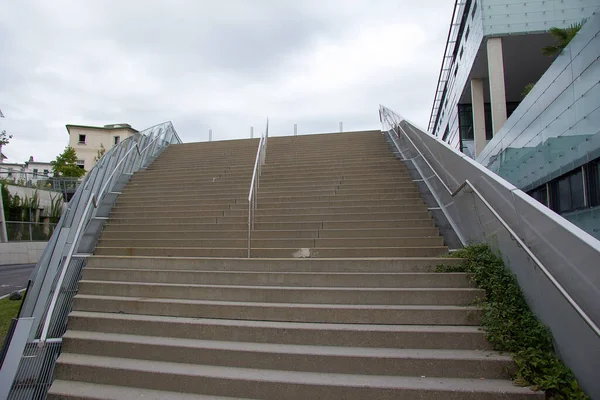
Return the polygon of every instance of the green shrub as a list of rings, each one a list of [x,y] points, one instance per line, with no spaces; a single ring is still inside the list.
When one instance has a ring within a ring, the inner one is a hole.
[[[496,350],[511,352],[517,368],[514,378],[515,383],[524,386],[531,386],[535,389],[544,390],[550,399],[590,399],[581,390],[573,374],[555,354],[551,333],[548,328],[537,319],[530,310],[513,274],[506,269],[500,256],[491,250],[487,244],[475,244],[451,253],[453,257],[463,258],[464,262],[459,266],[449,266],[441,265],[437,267],[437,272],[467,272],[472,274],[472,278],[478,287],[486,291],[486,297],[480,304],[483,310],[481,323],[486,332],[486,337]]]

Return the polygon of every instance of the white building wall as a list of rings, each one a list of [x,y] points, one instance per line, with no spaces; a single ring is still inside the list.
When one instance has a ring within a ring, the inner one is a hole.
[[[72,126],[69,129],[69,145],[75,149],[79,160],[83,160],[85,170],[89,171],[95,164],[98,152],[102,147],[107,151],[114,146],[114,137],[119,136],[121,141],[134,134],[131,130],[122,128],[118,129],[91,128]],[[79,143],[79,135],[86,135],[86,139],[85,143]]]

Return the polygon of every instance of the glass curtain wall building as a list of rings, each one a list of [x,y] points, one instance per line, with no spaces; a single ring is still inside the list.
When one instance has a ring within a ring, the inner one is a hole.
[[[600,144],[593,140],[600,126],[599,56],[600,40],[598,33],[600,0],[549,0],[541,1],[467,0],[456,2],[428,129],[432,133],[481,163],[593,235],[600,239],[600,191],[598,187]],[[559,56],[545,56],[540,49],[555,43],[548,31],[551,27],[565,28],[583,21],[587,22],[571,43]],[[525,96],[525,87],[534,83],[533,89]]]

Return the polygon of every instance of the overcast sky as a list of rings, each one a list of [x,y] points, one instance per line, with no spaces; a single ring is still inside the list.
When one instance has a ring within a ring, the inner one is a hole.
[[[32,155],[37,161],[51,161],[69,143],[65,124],[100,125],[125,122],[140,130],[170,119],[184,142],[206,141],[211,127],[215,140],[248,137],[251,125],[257,133],[264,130],[266,116],[270,117],[270,134],[290,135],[296,122],[300,133],[336,131],[341,120],[345,130],[379,129],[378,104],[384,104],[422,126],[427,125],[453,5],[451,0],[422,0],[417,2],[402,0],[191,0],[50,1],[2,0],[0,9],[0,107],[6,118],[0,119],[0,127],[15,136],[3,150],[11,162],[24,162]]]

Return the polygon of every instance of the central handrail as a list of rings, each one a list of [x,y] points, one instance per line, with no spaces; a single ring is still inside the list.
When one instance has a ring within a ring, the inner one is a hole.
[[[269,122],[267,118],[266,128],[265,132],[261,136],[257,150],[250,186],[248,198],[248,221],[247,244],[247,257],[251,258],[251,246],[252,232],[254,229],[254,215],[257,205],[257,192],[259,188],[262,168],[266,160],[267,142],[268,136]]]

